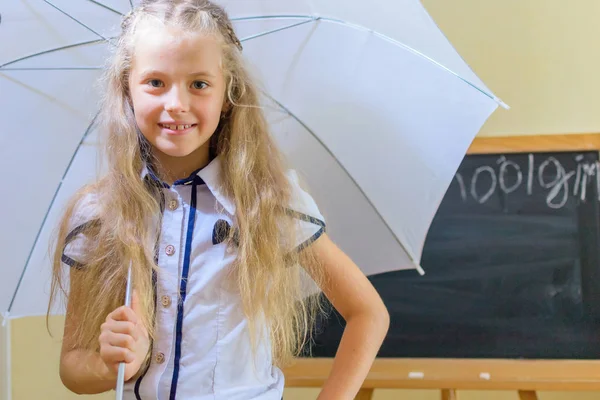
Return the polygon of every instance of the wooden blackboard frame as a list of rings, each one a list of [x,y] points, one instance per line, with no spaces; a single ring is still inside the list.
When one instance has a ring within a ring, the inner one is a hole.
[[[600,151],[600,133],[591,133],[587,134],[575,134],[516,136],[494,137],[480,137],[476,138],[468,149],[467,154],[485,154],[506,153],[539,152],[570,151],[591,151],[596,150]]]
[[[522,400],[537,399],[535,391],[569,391],[600,390],[600,360],[512,360],[490,359],[445,359],[423,358],[377,358],[374,363],[356,399],[365,400],[372,398],[373,390],[381,388],[394,389],[440,389],[442,399],[451,399],[456,397],[455,390],[517,390]],[[569,151],[600,151],[600,133],[574,134],[488,137],[477,137],[468,149],[467,154],[482,154]],[[292,366],[284,370],[287,387],[321,387],[328,376],[333,363],[333,358],[299,358]]]

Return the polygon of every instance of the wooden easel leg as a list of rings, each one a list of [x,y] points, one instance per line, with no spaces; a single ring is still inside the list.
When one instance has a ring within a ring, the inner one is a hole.
[[[539,400],[535,391],[528,391],[520,390],[518,391],[519,399],[522,400]]]
[[[372,400],[373,396],[374,389],[370,388],[366,389],[362,389],[360,390],[355,398],[355,400]]]
[[[442,389],[441,394],[441,399],[444,400],[457,400],[457,396],[456,391],[455,389]]]

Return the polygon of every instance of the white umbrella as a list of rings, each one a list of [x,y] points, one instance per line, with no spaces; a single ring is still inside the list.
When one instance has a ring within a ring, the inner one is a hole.
[[[368,275],[399,269],[419,269],[421,251],[431,221],[468,147],[486,120],[501,102],[468,67],[417,0],[222,0],[244,45],[245,56],[264,84],[267,113],[279,143],[306,181],[328,222],[330,235]],[[129,0],[4,0],[0,8],[0,117],[4,124],[0,132],[0,168],[8,174],[0,201],[0,251],[3,256],[0,286],[0,310],[7,319],[46,313],[50,279],[49,240],[67,198],[81,185],[96,177],[95,131],[92,127],[98,99],[94,83],[107,56],[106,40],[117,35],[121,14],[130,8]]]

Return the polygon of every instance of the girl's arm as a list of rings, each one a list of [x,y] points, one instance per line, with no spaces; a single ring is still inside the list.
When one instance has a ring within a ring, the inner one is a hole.
[[[133,378],[139,371],[149,347],[148,334],[139,321],[135,312],[139,307],[137,296],[134,290],[131,308],[122,306],[109,314],[99,333],[100,352],[76,348],[73,342],[73,333],[80,322],[75,309],[77,302],[82,300],[69,296],[60,361],[60,376],[63,383],[68,389],[77,394],[92,394],[101,393],[115,389],[118,372],[118,366],[121,361],[126,362],[125,375],[125,381]],[[81,290],[72,290],[78,285],[77,272],[71,272],[71,293],[81,293]]]
[[[65,387],[76,394],[93,394],[102,393],[114,389],[116,385],[116,378],[109,374],[108,369],[98,353],[86,350],[78,349],[63,351],[61,355],[60,370],[60,377]]]
[[[318,400],[331,400],[354,399],[361,387],[369,371],[388,330],[389,324],[389,314],[379,295],[369,281],[355,263],[332,242],[326,234],[313,243],[316,253],[322,263],[325,273],[325,284],[321,289],[336,309],[346,321],[346,326],[334,360],[332,370],[321,391]]]
[[[74,308],[78,300],[74,298],[74,293],[82,293],[77,289],[78,281],[77,277],[78,272],[72,271],[70,275],[71,294],[68,299],[62,346],[60,360],[60,377],[65,387],[77,394],[92,394],[105,392],[113,389],[116,385],[116,378],[112,377],[106,365],[103,361],[98,352],[75,348],[72,338],[75,330],[80,323]]]

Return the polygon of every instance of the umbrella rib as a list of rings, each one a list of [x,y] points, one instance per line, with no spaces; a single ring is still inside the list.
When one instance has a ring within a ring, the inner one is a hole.
[[[97,39],[90,41],[82,42],[51,49],[42,51],[37,53],[25,56],[8,62],[4,64],[0,65],[0,70],[7,66],[18,62],[38,56],[58,51],[85,45],[98,43],[106,41],[103,39]]]
[[[309,23],[317,20],[317,18],[313,18],[315,19],[312,19],[281,27],[271,30],[262,32],[242,39],[239,41],[243,42],[258,38],[264,36],[274,33],[289,29],[295,27]]]
[[[101,38],[107,41],[108,41],[108,39],[88,26],[77,19],[71,15],[47,0],[43,0],[43,1],[51,6],[77,23],[87,29]]]
[[[23,281],[28,266],[33,254],[35,248],[38,242],[47,219],[64,181],[65,178],[70,169],[79,150],[94,125],[99,114],[99,111],[91,121],[86,130],[72,156],[66,168],[45,214],[30,250],[21,274],[9,304],[7,312],[10,314],[18,293]]]
[[[315,133],[310,127],[288,108],[280,102],[267,93],[262,91],[265,95],[279,106],[283,110],[303,127],[321,145],[355,185],[364,197],[380,219],[392,235],[397,242],[406,253],[415,266],[421,275],[425,274],[423,270],[415,256],[402,242],[395,233],[366,193],[337,157],[333,153],[329,148]]]
[[[103,67],[95,66],[97,67],[22,67],[4,68],[0,68],[0,72],[5,71],[42,71],[40,70],[49,71],[56,71],[79,70],[99,70]]]
[[[488,92],[460,75],[439,62],[415,49],[399,41],[381,33],[367,28],[363,26],[342,20],[330,18],[321,18],[321,20],[348,26],[354,29],[367,31],[382,39],[387,41],[392,44],[402,48],[414,54],[423,58],[449,73],[455,76],[476,90],[493,100],[505,109],[509,107],[499,98],[493,94]]]
[[[265,15],[233,18],[232,20],[241,21],[275,19],[308,19],[316,21],[321,21],[343,25],[353,29],[365,31],[371,33],[380,38],[387,41],[395,46],[400,47],[424,59],[458,78],[465,83],[497,103],[505,109],[509,108],[502,100],[493,94],[483,89],[437,61],[413,48],[399,41],[379,32],[354,23],[339,19],[306,15],[285,15]],[[265,34],[259,35],[264,36]],[[277,32],[275,31],[269,33]]]
[[[321,17],[306,15],[297,15],[291,14],[289,15],[261,15],[241,17],[233,17],[229,19],[232,21],[247,21],[256,20],[277,19],[306,19],[315,20]]]
[[[110,7],[95,0],[88,0],[88,1],[93,3],[118,15],[123,16],[124,14]]]

